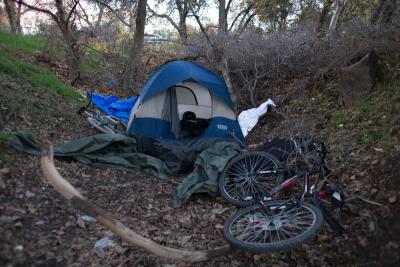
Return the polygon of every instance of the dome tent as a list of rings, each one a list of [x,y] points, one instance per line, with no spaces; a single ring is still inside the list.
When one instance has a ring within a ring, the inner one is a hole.
[[[157,69],[145,83],[141,90],[140,95],[133,108],[130,115],[128,125],[128,134],[136,134],[148,136],[158,139],[182,139],[185,124],[183,123],[188,114],[190,115],[192,123],[191,128],[201,128],[202,132],[198,136],[199,138],[214,137],[228,137],[230,132],[233,132],[240,140],[244,139],[235,115],[233,110],[234,104],[230,97],[227,86],[223,80],[215,74],[202,66],[190,62],[182,61],[175,61],[166,64]]]

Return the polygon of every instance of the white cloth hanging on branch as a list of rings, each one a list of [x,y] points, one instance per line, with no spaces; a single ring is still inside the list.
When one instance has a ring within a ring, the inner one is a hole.
[[[252,130],[257,123],[260,117],[267,113],[269,109],[269,107],[276,107],[276,105],[273,100],[269,99],[267,101],[261,104],[258,108],[254,108],[242,111],[239,115],[238,117],[238,121],[242,132],[244,137],[246,137],[248,133]]]

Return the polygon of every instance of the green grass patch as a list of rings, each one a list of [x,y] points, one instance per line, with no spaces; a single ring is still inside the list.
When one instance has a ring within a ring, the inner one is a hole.
[[[0,131],[0,144],[4,144],[8,145],[15,136],[15,133],[10,132]]]
[[[347,112],[343,110],[336,110],[331,113],[333,123],[338,124],[336,125],[344,124],[346,123],[348,119],[347,118]]]
[[[44,39],[39,36],[26,35],[16,34],[2,30],[0,30],[0,45],[10,51],[14,52],[33,53],[40,50],[44,47]]]
[[[85,55],[83,58],[82,67],[83,65],[83,70],[85,73],[92,74],[97,73],[95,72],[99,71],[99,66],[101,63],[101,58],[102,56],[100,52],[98,51],[93,50],[89,49],[85,49],[84,51]]]
[[[363,144],[372,145],[375,141],[375,140],[374,136],[368,133],[365,133],[363,134],[359,137],[358,142],[359,144]]]
[[[57,93],[70,99],[77,100],[82,98],[81,94],[77,92],[74,88],[65,84],[61,81],[49,70],[45,68],[37,67],[33,65],[15,58],[9,54],[3,52],[0,55],[0,71],[12,76],[16,79],[20,79],[24,80],[28,82],[32,85],[36,87],[45,87],[56,92]]]
[[[341,90],[341,88],[339,84],[337,83],[330,83],[321,88],[323,92],[331,95],[338,96],[340,94]]]

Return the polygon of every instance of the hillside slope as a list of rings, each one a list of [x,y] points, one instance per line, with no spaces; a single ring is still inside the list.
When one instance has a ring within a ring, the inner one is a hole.
[[[16,132],[22,130],[31,132],[40,143],[46,140],[58,143],[97,133],[76,112],[83,103],[78,92],[58,79],[49,69],[37,66],[33,55],[43,47],[41,41],[30,37],[14,36],[0,32],[0,233],[0,266],[53,266],[74,265],[78,266],[119,265],[162,266],[170,262],[154,257],[134,248],[114,237],[115,246],[94,253],[93,248],[96,241],[111,234],[96,224],[84,222],[78,219],[78,213],[42,181],[38,159],[19,154],[9,148],[8,143]],[[341,213],[341,220],[349,233],[335,239],[326,226],[315,241],[301,246],[289,252],[258,255],[243,253],[217,259],[197,266],[293,266],[297,265],[336,266],[394,265],[400,261],[398,250],[400,245],[399,208],[400,181],[398,177],[400,154],[400,81],[392,81],[378,85],[373,93],[349,107],[341,107],[338,84],[333,81],[322,88],[314,88],[300,94],[289,90],[276,92],[270,97],[279,101],[284,97],[291,100],[279,108],[287,114],[305,114],[303,119],[314,128],[314,133],[317,139],[326,141],[330,147],[329,162],[341,177],[339,184],[344,188],[348,202]],[[221,226],[234,209],[220,198],[213,199],[198,195],[185,206],[175,210],[170,208],[170,194],[176,186],[175,181],[161,181],[143,174],[104,169],[97,169],[74,162],[57,162],[55,162],[62,175],[85,194],[142,234],[163,244],[195,250],[207,247],[215,247],[224,243]],[[283,131],[286,122],[272,113],[263,118],[258,126],[249,136],[250,143],[264,142],[268,137]],[[300,116],[292,116],[295,121],[302,122]]]

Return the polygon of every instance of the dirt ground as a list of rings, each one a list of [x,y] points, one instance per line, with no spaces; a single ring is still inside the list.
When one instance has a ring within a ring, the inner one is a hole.
[[[343,224],[348,232],[340,237],[334,237],[326,225],[316,239],[289,252],[257,255],[252,255],[238,251],[230,255],[202,263],[190,264],[161,259],[129,245],[113,235],[99,224],[78,219],[83,215],[74,210],[65,200],[43,181],[38,158],[15,153],[3,140],[0,147],[0,266],[193,266],[398,266],[400,257],[399,252],[400,239],[398,194],[400,187],[398,171],[400,157],[398,152],[386,153],[374,166],[369,163],[381,154],[377,152],[367,159],[361,156],[367,148],[359,147],[349,155],[351,163],[341,172],[344,190],[348,192],[349,203],[344,207],[341,217]],[[226,219],[235,209],[220,197],[213,198],[202,195],[195,196],[180,209],[172,209],[170,195],[179,182],[172,180],[164,181],[139,173],[95,168],[75,162],[55,161],[56,165],[61,174],[86,196],[141,234],[163,245],[194,250],[211,248],[226,244],[223,234],[223,225]],[[48,140],[58,143],[97,133],[75,112],[82,103],[75,103],[53,94],[34,94],[22,84],[13,82],[4,77],[0,82],[4,94],[13,97],[21,90],[27,90],[40,106],[39,112],[33,115],[22,108],[15,110],[5,101],[0,102],[2,109],[2,130],[8,132],[29,131],[40,141]],[[250,137],[251,143],[264,142],[266,127],[261,126]],[[113,243],[102,251],[95,250],[94,246],[97,241],[108,236]],[[338,164],[338,158],[332,158],[333,164]],[[261,125],[272,125],[263,120]],[[365,165],[371,165],[367,172]]]

